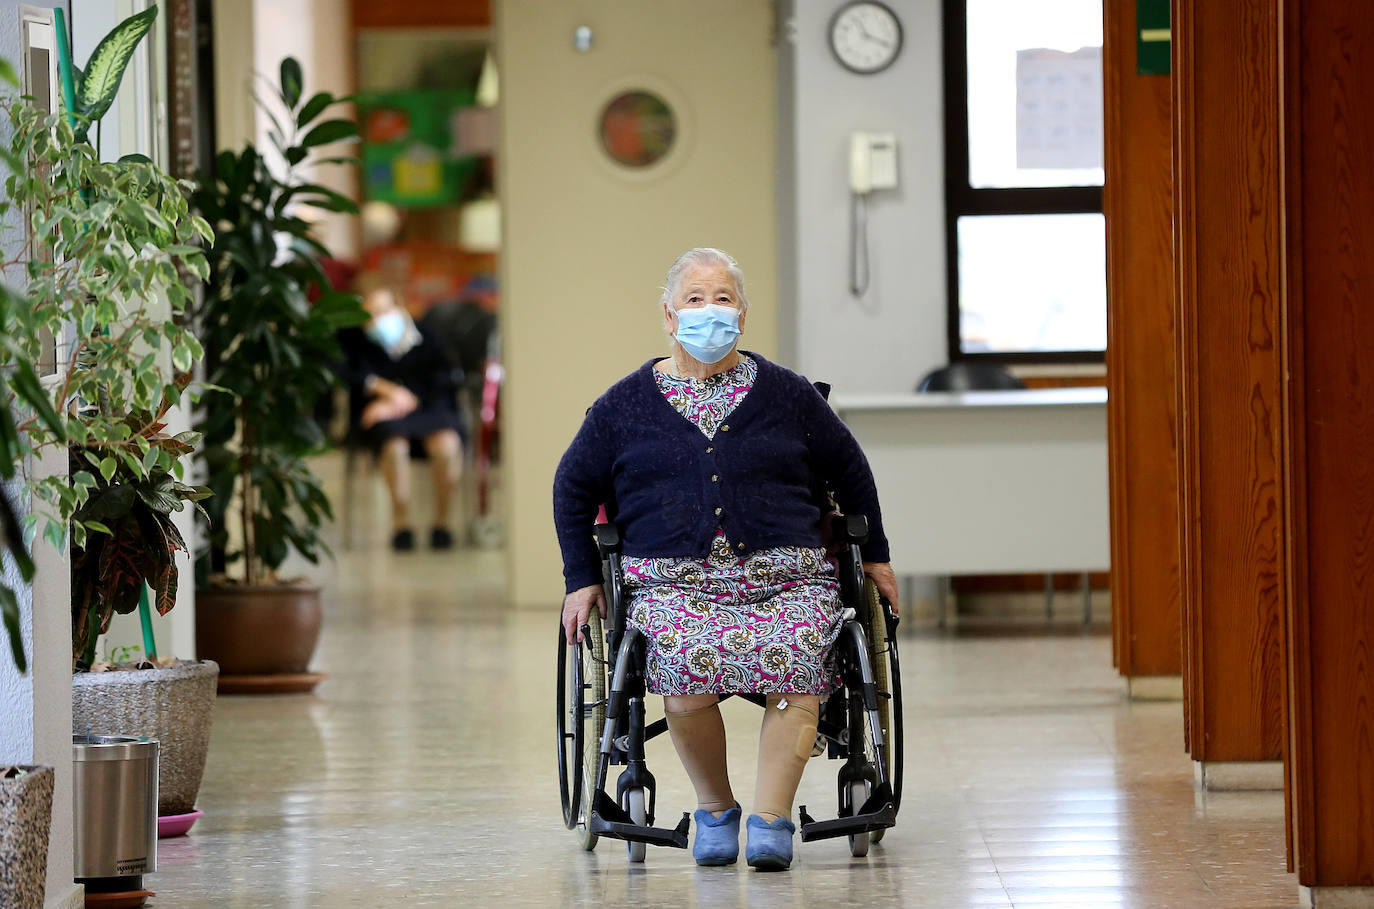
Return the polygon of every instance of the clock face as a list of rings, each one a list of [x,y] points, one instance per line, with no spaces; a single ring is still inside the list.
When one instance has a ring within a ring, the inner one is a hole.
[[[871,74],[885,69],[895,61],[902,47],[902,31],[900,22],[894,12],[882,3],[865,0],[858,0],[840,8],[832,18],[829,37],[833,52],[842,65],[856,73]]]

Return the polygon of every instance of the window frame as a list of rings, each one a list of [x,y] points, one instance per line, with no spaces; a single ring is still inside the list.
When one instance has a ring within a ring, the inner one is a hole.
[[[1026,363],[1105,363],[1105,351],[1088,350],[965,352],[962,347],[959,276],[958,218],[983,215],[1102,214],[1102,186],[975,188],[970,185],[968,103],[967,0],[943,0],[943,63],[945,163],[945,213],[947,297],[947,353],[950,362],[975,361],[1009,364]]]

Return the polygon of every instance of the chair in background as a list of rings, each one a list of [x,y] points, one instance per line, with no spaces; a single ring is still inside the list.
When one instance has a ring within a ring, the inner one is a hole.
[[[1025,389],[1026,385],[1022,380],[998,364],[963,361],[959,361],[932,371],[923,378],[916,388],[916,392],[951,392]]]
[[[1027,386],[1021,379],[999,364],[968,361],[959,361],[932,371],[922,378],[916,389],[917,393],[1016,390],[1024,390]],[[938,622],[940,627],[945,627],[948,604],[951,594],[951,578],[947,576],[940,579],[938,602]],[[1087,572],[1082,575],[1083,625],[1091,624],[1091,579]],[[1053,621],[1054,591],[1054,574],[1045,573],[1045,610],[1047,623]]]

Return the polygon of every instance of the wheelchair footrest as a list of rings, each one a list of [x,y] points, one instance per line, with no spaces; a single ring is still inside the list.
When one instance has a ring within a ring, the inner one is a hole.
[[[649,827],[636,824],[633,818],[604,792],[597,792],[588,825],[591,832],[600,836],[661,846],[687,848],[690,816],[686,811],[674,829]]]
[[[818,822],[807,813],[805,806],[799,807],[800,833],[802,842],[866,833],[895,826],[896,820],[896,811],[890,792],[879,792],[869,799],[855,815]]]

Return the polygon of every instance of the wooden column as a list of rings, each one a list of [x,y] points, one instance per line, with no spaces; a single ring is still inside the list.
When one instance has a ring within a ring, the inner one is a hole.
[[[1284,575],[1279,318],[1282,266],[1279,58],[1279,0],[1232,0],[1226,3],[1174,0],[1172,11],[1175,157],[1175,272],[1177,280],[1183,607],[1183,660],[1186,748],[1204,770],[1216,762],[1278,761],[1283,750],[1284,660]],[[1251,770],[1279,780],[1276,766]]]
[[[1310,886],[1314,905],[1374,905],[1374,112],[1369,95],[1374,67],[1374,5],[1348,0],[1286,0],[1284,45],[1287,298],[1284,316],[1289,379],[1286,415],[1287,528],[1289,536],[1289,698],[1288,785],[1291,853],[1301,885]],[[1327,891],[1331,887],[1360,887],[1358,893]]]
[[[1106,182],[1104,186],[1108,263],[1108,345],[1107,350],[1109,473],[1111,494],[1113,659],[1121,674],[1131,681],[1133,694],[1175,692],[1181,667],[1179,580],[1179,536],[1172,232],[1171,118],[1170,76],[1138,74],[1136,0],[1106,0],[1104,7],[1104,93]]]

